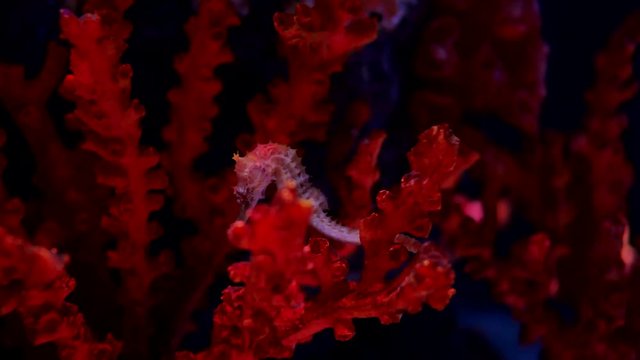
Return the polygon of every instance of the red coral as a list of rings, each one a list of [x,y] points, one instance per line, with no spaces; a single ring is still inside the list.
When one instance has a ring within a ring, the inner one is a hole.
[[[198,13],[190,19],[186,26],[186,31],[190,38],[190,51],[176,58],[175,67],[181,78],[181,85],[169,92],[168,96],[172,106],[172,123],[165,128],[164,136],[171,148],[166,154],[164,163],[170,172],[173,185],[173,191],[176,197],[176,207],[179,214],[190,218],[203,217],[200,198],[203,182],[194,171],[193,166],[194,160],[208,149],[205,139],[211,133],[211,119],[217,115],[219,108],[211,101],[222,90],[222,84],[214,75],[215,68],[222,64],[231,62],[233,57],[225,42],[227,29],[240,23],[230,3],[226,0],[209,0],[200,2]]]
[[[4,186],[0,186],[0,227],[4,229],[12,235],[23,236],[24,234],[24,230],[21,223],[24,213],[24,205],[20,199],[12,198],[7,192]],[[3,175],[7,163],[6,159],[1,153],[0,158],[0,175]],[[0,131],[0,149],[4,148],[6,137],[4,132]]]
[[[126,39],[129,35],[132,29],[131,24],[123,18],[125,13],[134,3],[134,0],[87,0],[82,7],[83,12],[87,14],[94,13],[100,17],[101,21],[104,25],[109,27],[111,32],[119,38]]]
[[[548,332],[551,318],[545,303],[558,295],[559,285],[557,275],[558,261],[567,254],[568,248],[554,245],[545,234],[536,234],[516,246],[508,260],[501,262],[497,262],[496,266],[490,270],[490,277],[495,285],[494,292],[499,300],[511,308],[515,318],[523,323],[524,327],[521,332],[521,338],[527,342],[534,341]]]
[[[414,120],[419,128],[424,128],[435,120],[450,123],[455,129],[464,111],[496,114],[503,120],[523,132],[533,135],[537,131],[540,105],[545,94],[544,75],[546,68],[546,46],[541,39],[539,14],[536,1],[530,0],[505,1],[501,0],[481,1],[475,0],[435,1],[436,19],[428,24],[423,34],[423,43],[416,57],[416,72],[424,81],[424,89],[416,93],[413,104]]]
[[[43,248],[32,246],[0,229],[0,316],[16,310],[23,318],[26,329],[35,345],[52,342],[58,346],[59,355],[61,360],[108,359],[116,359],[121,346],[109,335],[103,343],[96,341],[92,336],[76,306],[64,301],[76,284],[64,271],[64,257]]]
[[[372,198],[371,194],[373,187],[378,180],[380,175],[377,165],[377,161],[379,153],[386,136],[384,132],[374,132],[360,143],[354,157],[345,169],[346,175],[345,181],[341,181],[339,189],[343,206],[341,216],[343,221],[347,224],[353,224],[369,213],[372,207]]]
[[[621,110],[622,106],[638,93],[638,83],[633,77],[633,58],[640,43],[640,12],[629,16],[611,38],[605,49],[598,54],[595,64],[596,70],[595,83],[586,95],[588,110],[584,134],[573,140],[574,151],[591,161],[594,196],[594,208],[603,216],[616,216],[620,209],[624,209],[628,193],[633,180],[633,170],[625,157],[624,146],[621,138],[628,124],[628,118]]]
[[[22,66],[0,64],[0,102],[18,128],[27,141],[37,166],[34,182],[39,191],[22,200],[0,186],[0,315],[16,314],[34,345],[50,343],[62,359],[116,359],[121,342],[99,336],[112,331],[123,340],[123,358],[172,357],[189,327],[189,317],[199,305],[228,253],[227,238],[251,257],[227,268],[235,286],[227,287],[215,312],[212,349],[199,354],[178,354],[185,359],[244,359],[291,356],[297,345],[330,328],[339,341],[354,336],[354,318],[378,318],[383,324],[398,321],[403,314],[417,312],[426,304],[440,310],[451,300],[454,276],[447,256],[427,239],[433,224],[441,225],[443,247],[465,262],[467,273],[491,283],[495,298],[509,307],[521,325],[523,341],[540,340],[544,355],[556,359],[636,359],[640,353],[640,267],[626,216],[633,170],[625,156],[623,139],[628,121],[621,107],[637,93],[632,61],[640,40],[640,14],[631,15],[596,59],[596,82],[586,97],[585,130],[564,134],[538,127],[547,49],[541,39],[539,13],[534,0],[434,0],[427,5],[429,13],[415,64],[417,90],[411,102],[415,129],[421,131],[437,121],[448,121],[465,142],[478,152],[463,148],[445,125],[424,132],[408,156],[411,170],[395,188],[379,192],[374,203],[370,194],[380,174],[375,163],[386,134],[374,131],[359,144],[360,135],[379,124],[366,124],[372,111],[363,101],[348,105],[347,115],[327,140],[333,108],[328,99],[331,76],[340,71],[349,56],[374,40],[379,27],[394,27],[410,0],[316,0],[314,7],[298,4],[292,14],[279,13],[272,17],[289,70],[287,80],[278,80],[247,106],[256,134],[236,141],[246,150],[257,142],[276,141],[286,145],[327,141],[327,177],[337,191],[342,206],[335,211],[349,224],[357,224],[363,251],[364,269],[355,274],[339,245],[309,233],[312,203],[298,198],[292,185],[273,195],[265,182],[266,203],[253,208],[247,221],[231,224],[238,211],[231,191],[236,180],[229,169],[208,180],[194,169],[194,159],[206,152],[212,119],[219,114],[214,99],[223,89],[213,70],[233,57],[226,43],[229,28],[240,23],[231,0],[203,0],[185,28],[191,48],[173,62],[181,83],[168,94],[171,121],[163,135],[169,146],[162,156],[140,146],[142,106],[131,98],[132,69],[120,62],[133,26],[123,16],[134,0],[89,0],[80,2],[86,15],[80,18],[63,11],[61,29],[72,50],[51,44],[42,71],[30,79]],[[65,73],[70,54],[70,66],[61,91],[76,107],[67,120],[86,137],[79,150],[64,146],[48,108],[50,96]],[[476,115],[486,116],[522,137],[522,153],[509,153],[480,130]],[[442,201],[443,191],[456,193],[456,181],[480,156],[481,160],[469,175],[481,193],[454,194],[452,205]],[[522,218],[531,231],[507,245],[495,242]],[[169,217],[170,234],[151,246],[161,231],[149,216]],[[161,166],[171,174],[173,209],[163,208],[166,180]],[[169,247],[181,260],[175,268],[167,256],[151,256],[157,247]],[[59,245],[70,255],[69,270],[80,285],[70,300],[76,282],[64,270],[68,257],[56,254]],[[120,284],[120,302],[107,296]],[[198,230],[182,227],[185,217]],[[116,250],[104,252],[113,239]],[[257,178],[246,176],[247,186]]]
[[[325,167],[328,178],[336,189],[340,200],[340,221],[345,224],[356,227],[359,220],[369,214],[373,206],[372,190],[380,175],[378,167],[378,157],[384,142],[387,136],[385,132],[375,131],[369,134],[357,144],[358,134],[371,116],[369,105],[363,101],[357,101],[350,105],[346,116],[333,131],[331,136],[327,141],[327,159]],[[350,154],[352,148],[355,148],[355,154]]]
[[[465,200],[456,208],[448,209],[443,228],[448,246],[467,261],[467,272],[490,281],[498,298],[509,306],[523,326],[522,339],[529,341],[540,339],[549,358],[566,359],[632,359],[636,357],[638,328],[633,309],[633,287],[637,285],[637,263],[628,244],[628,226],[625,219],[628,195],[633,175],[624,153],[622,137],[627,121],[620,107],[635,94],[637,87],[631,78],[633,53],[640,39],[638,14],[633,14],[625,21],[596,61],[596,82],[586,98],[589,108],[584,131],[569,135],[547,132],[541,136],[536,133],[526,135],[531,147],[526,155],[511,155],[471,131],[466,133],[483,155],[482,170],[483,192],[480,198],[483,216],[475,217],[464,213]],[[509,259],[494,258],[494,242],[505,221],[499,221],[500,206],[505,203],[524,215],[535,228],[545,232],[522,240],[514,245]],[[575,320],[569,323],[549,304],[561,304],[575,311]]]
[[[340,1],[336,0],[319,0],[312,9],[304,4],[297,4],[295,14],[277,13],[274,17],[274,23],[282,41],[283,51],[289,63],[289,73],[287,82],[279,80],[271,84],[269,92],[270,98],[259,96],[248,105],[248,111],[256,132],[256,139],[259,143],[271,141],[287,145],[305,140],[324,141],[333,109],[326,100],[328,94],[331,74],[339,71],[349,55],[374,40],[377,32],[377,23],[365,14],[361,0]]]
[[[402,178],[400,189],[391,192],[384,190],[377,194],[377,205],[381,212],[375,213],[364,219],[361,225],[361,242],[366,252],[365,263],[365,268],[362,275],[363,283],[374,287],[383,282],[387,270],[395,266],[393,258],[388,257],[388,251],[396,251],[399,244],[396,235],[403,233],[408,233],[416,237],[426,237],[430,233],[431,225],[430,214],[441,209],[441,196],[440,189],[443,183],[455,168],[458,148],[458,140],[450,131],[447,126],[436,126],[421,134],[419,144],[412,149],[408,155],[412,171]],[[409,238],[403,237],[402,242],[406,242]],[[417,248],[412,248],[411,251],[417,251]]]
[[[109,254],[110,265],[122,270],[124,285],[122,293],[133,305],[128,309],[133,312],[127,319],[131,322],[130,335],[137,339],[144,339],[148,329],[144,322],[144,310],[148,305],[147,293],[153,279],[167,269],[166,258],[150,259],[147,255],[147,248],[151,241],[159,235],[159,228],[148,222],[149,214],[162,206],[163,197],[155,192],[165,187],[166,178],[157,168],[159,157],[152,149],[140,149],[139,142],[141,132],[139,122],[144,113],[142,106],[135,100],[130,100],[130,84],[132,73],[130,66],[121,64],[119,59],[125,48],[125,31],[119,26],[110,26],[102,22],[98,16],[89,14],[79,19],[69,12],[63,12],[61,19],[63,36],[73,44],[71,55],[71,74],[65,78],[61,91],[76,103],[77,108],[69,117],[87,136],[82,148],[96,154],[102,160],[95,168],[98,182],[113,189],[115,196],[111,199],[109,215],[103,219],[103,226],[119,239],[116,250]]]
[[[169,146],[163,157],[163,162],[171,178],[171,195],[174,201],[174,208],[177,215],[193,221],[198,226],[198,234],[183,241],[183,249],[188,269],[184,273],[182,281],[186,286],[178,302],[183,304],[183,309],[177,312],[177,323],[184,323],[195,307],[202,300],[203,294],[212,281],[215,273],[223,269],[223,258],[227,251],[226,230],[236,216],[235,203],[232,190],[235,179],[230,171],[212,179],[207,179],[201,174],[196,173],[194,166],[195,159],[208,149],[205,139],[211,132],[211,121],[218,113],[218,106],[211,101],[222,89],[221,81],[215,77],[214,71],[216,67],[232,61],[233,56],[225,41],[229,27],[239,25],[239,20],[230,2],[226,0],[200,0],[197,12],[187,23],[185,28],[190,42],[190,51],[175,58],[175,67],[181,79],[180,86],[170,91],[168,97],[171,104],[171,122],[164,130],[164,137]],[[183,337],[186,327],[177,325],[174,343]]]
[[[95,183],[89,174],[79,171],[84,165],[84,159],[65,148],[56,133],[53,121],[47,111],[47,102],[63,77],[67,65],[68,51],[60,45],[49,44],[44,66],[38,76],[27,80],[23,66],[0,64],[0,84],[7,85],[0,88],[0,102],[7,107],[29,144],[37,161],[37,170],[34,183],[46,194],[46,201],[41,210],[41,217],[46,219],[48,231],[41,231],[38,241],[56,246],[76,236],[78,232],[85,232],[81,235],[86,236],[87,218],[95,219],[97,215],[88,216],[87,213],[91,203],[95,201]]]
[[[333,328],[337,340],[349,340],[355,332],[352,322],[354,318],[377,317],[383,324],[399,321],[402,314],[419,312],[425,303],[437,309],[444,309],[453,293],[452,286],[454,276],[446,257],[431,243],[422,243],[399,234],[408,232],[421,236],[428,236],[428,228],[415,226],[427,222],[429,212],[439,209],[439,186],[454,167],[457,143],[446,127],[434,128],[422,135],[420,143],[409,155],[413,164],[413,172],[404,178],[400,190],[381,192],[378,198],[380,211],[369,216],[361,224],[361,238],[365,251],[365,266],[360,283],[348,280],[348,263],[336,254],[325,239],[313,238],[306,244],[306,233],[312,211],[312,204],[296,198],[295,183],[277,193],[272,205],[259,205],[251,211],[248,222],[237,222],[228,230],[231,241],[238,246],[252,252],[251,261],[233,264],[229,269],[230,278],[244,285],[228,288],[223,294],[223,303],[217,308],[214,318],[215,324],[212,349],[197,356],[182,354],[180,358],[217,359],[242,359],[291,356],[296,344],[308,341],[316,333],[326,328]],[[405,268],[391,280],[385,279],[386,273],[404,264]],[[318,288],[320,293],[311,297],[304,288]]]

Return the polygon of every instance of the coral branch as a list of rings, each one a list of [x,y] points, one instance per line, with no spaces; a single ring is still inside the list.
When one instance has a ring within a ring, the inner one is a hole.
[[[377,317],[385,324],[398,321],[405,312],[419,312],[425,303],[439,310],[446,306],[454,292],[452,287],[454,275],[446,257],[431,243],[424,243],[400,234],[408,232],[427,237],[429,229],[418,225],[428,222],[429,212],[439,209],[439,186],[454,167],[458,140],[444,127],[432,129],[421,136],[421,141],[410,154],[413,172],[404,178],[400,189],[391,192],[385,191],[378,196],[380,211],[369,216],[361,225],[365,255],[365,268],[360,283],[348,280],[348,264],[331,249],[328,240],[313,238],[306,244],[306,232],[314,210],[313,202],[297,199],[296,184],[291,182],[279,191],[271,205],[259,205],[252,209],[247,222],[236,222],[228,231],[233,244],[252,252],[251,261],[233,264],[229,269],[231,279],[244,285],[227,288],[222,295],[223,303],[216,309],[212,349],[198,355],[180,354],[180,359],[246,359],[291,356],[296,344],[309,341],[315,333],[330,327],[338,340],[349,340],[354,334],[353,318]],[[391,280],[385,279],[387,273],[404,265],[404,269]],[[306,293],[309,288],[317,289],[317,296]]]
[[[380,175],[378,167],[378,157],[387,135],[384,131],[378,130],[372,132],[358,142],[359,134],[371,115],[370,107],[365,101],[359,100],[349,105],[346,117],[333,129],[331,137],[327,141],[327,158],[325,167],[328,179],[336,189],[340,200],[339,217],[341,222],[350,226],[356,227],[359,220],[369,214],[373,207],[373,195],[372,190]]]
[[[333,108],[327,102],[331,74],[341,70],[343,64],[349,55],[374,40],[377,32],[377,23],[365,14],[363,6],[360,1],[318,0],[312,8],[302,4],[297,5],[295,14],[277,13],[274,17],[274,24],[282,40],[283,50],[289,64],[288,81],[277,81],[271,84],[268,98],[262,95],[252,100],[248,106],[248,111],[256,132],[257,143],[272,141],[286,145],[294,144],[303,140],[324,141]]]
[[[551,133],[534,143],[533,157],[522,163],[505,152],[499,153],[494,148],[484,153],[493,155],[493,169],[502,169],[504,176],[485,180],[481,206],[484,216],[474,217],[463,209],[472,202],[465,199],[448,215],[443,228],[448,245],[467,261],[467,270],[474,275],[492,281],[497,298],[509,306],[522,325],[522,340],[527,341],[541,340],[548,357],[562,359],[632,359],[637,357],[637,324],[634,320],[633,290],[634,272],[638,265],[634,252],[629,245],[629,226],[626,219],[628,195],[633,177],[630,165],[625,157],[622,136],[628,120],[620,108],[637,92],[637,85],[632,76],[634,50],[640,41],[638,13],[631,15],[614,35],[608,45],[596,59],[596,82],[587,95],[588,113],[585,120],[586,130],[569,136]],[[513,210],[525,213],[534,227],[548,234],[536,234],[513,245],[509,259],[494,258],[494,238],[506,221],[498,221],[502,201],[519,206]],[[570,323],[551,303],[571,309],[573,319]],[[509,198],[500,200],[500,193],[510,193]],[[476,241],[480,232],[482,241]]]
[[[24,66],[0,64],[0,102],[8,109],[11,116],[26,138],[37,160],[38,166],[35,182],[46,194],[47,202],[44,217],[61,225],[64,220],[60,218],[69,215],[58,211],[62,207],[83,207],[74,202],[78,197],[74,196],[83,185],[79,180],[83,177],[74,169],[70,151],[64,148],[56,132],[53,122],[47,111],[47,102],[63,78],[68,60],[68,51],[57,44],[49,44],[45,62],[38,76],[32,79],[26,79]],[[53,232],[45,236],[49,236],[48,243],[58,245],[61,239],[51,239]],[[64,224],[63,228],[72,227],[77,218]],[[79,215],[76,211],[72,216],[67,216],[67,219]],[[48,211],[55,207],[57,211]],[[69,161],[59,161],[66,158]]]
[[[205,0],[200,2],[197,14],[188,21],[186,28],[190,41],[190,50],[185,54],[178,56],[175,62],[175,67],[180,76],[181,85],[170,91],[168,96],[172,109],[171,115],[172,121],[165,130],[164,137],[170,146],[164,162],[170,172],[178,214],[197,221],[199,226],[208,221],[206,213],[202,208],[210,205],[203,204],[201,196],[205,180],[195,173],[193,166],[195,159],[207,150],[206,137],[210,135],[211,121],[218,113],[218,109],[213,100],[222,89],[222,84],[214,75],[215,68],[232,60],[232,54],[226,43],[227,28],[238,24],[239,20],[228,0]]]
[[[464,112],[495,114],[511,126],[530,136],[537,134],[541,103],[545,93],[544,80],[547,50],[540,33],[540,19],[537,2],[532,0],[501,1],[464,0],[460,1],[435,1],[432,11],[438,15],[436,19],[428,24],[423,34],[423,41],[416,58],[416,73],[424,82],[425,88],[415,94],[413,101],[414,119],[418,129],[423,129],[435,120],[450,123],[455,130]]]
[[[16,236],[24,236],[25,233],[21,223],[24,215],[24,205],[20,199],[11,197],[7,192],[4,186],[0,182],[0,228],[4,229],[10,234]],[[4,154],[0,154],[0,179],[3,174],[6,167],[7,161]],[[0,131],[0,149],[4,149],[6,138],[4,131]]]
[[[36,78],[32,79],[26,79],[24,67],[18,65],[0,64],[0,100],[10,111],[15,116],[18,123],[28,121],[33,119],[33,115],[20,113],[29,111],[36,111],[27,108],[41,108],[37,110],[41,112],[46,112],[45,106],[48,99],[53,93],[64,76],[64,72],[67,65],[68,52],[64,48],[59,45],[52,43],[48,45],[47,55],[42,69]],[[16,115],[21,115],[25,117],[23,118]]]
[[[43,248],[32,246],[0,229],[0,291],[0,316],[15,311],[21,315],[28,333],[35,345],[52,342],[57,344],[60,360],[79,360],[88,359],[115,360],[120,350],[120,344],[109,335],[104,343],[94,340],[82,316],[75,305],[65,302],[65,298],[72,292],[75,285],[74,280],[69,277],[64,270],[65,257]]]
[[[213,73],[218,66],[232,61],[233,56],[226,42],[228,28],[239,24],[239,20],[231,3],[227,0],[204,0],[199,2],[197,12],[187,23],[185,28],[190,42],[189,52],[176,57],[174,64],[182,83],[167,94],[171,105],[171,122],[164,130],[164,138],[170,146],[163,158],[163,163],[170,174],[171,184],[170,191],[174,201],[174,209],[177,215],[193,221],[198,228],[198,234],[183,241],[182,246],[187,268],[181,281],[185,285],[184,298],[178,301],[184,303],[177,315],[177,327],[173,345],[183,337],[186,327],[182,325],[202,300],[205,291],[213,280],[215,273],[223,271],[222,260],[227,251],[226,229],[237,218],[231,189],[235,180],[229,172],[209,181],[194,169],[194,161],[205,152],[208,146],[205,139],[211,132],[211,121],[219,112],[214,100],[222,89],[222,83]]]
[[[640,42],[640,11],[630,15],[613,35],[606,47],[596,58],[596,76],[595,83],[586,95],[588,110],[585,133],[573,141],[574,151],[592,162],[594,209],[600,213],[596,216],[616,216],[620,210],[626,208],[627,196],[633,180],[633,170],[625,157],[624,145],[621,139],[629,121],[621,107],[638,93],[638,81],[633,78],[633,59]]]
[[[36,78],[26,79],[23,66],[0,65],[0,84],[12,84],[3,88],[0,95],[0,100],[9,110],[13,119],[27,140],[36,160],[37,170],[34,181],[36,185],[45,195],[45,202],[39,216],[47,220],[41,226],[34,240],[44,246],[50,247],[63,245],[67,246],[74,240],[81,238],[85,239],[98,222],[101,208],[95,205],[105,198],[103,192],[98,191],[93,174],[82,171],[88,161],[84,155],[71,151],[64,146],[54,125],[54,121],[47,112],[47,102],[64,77],[69,55],[67,49],[59,45],[50,43],[44,65]]]
[[[392,268],[396,260],[388,256],[389,250],[397,251],[410,238],[406,237],[397,238],[397,234],[407,234],[420,238],[427,237],[431,229],[430,213],[440,210],[441,204],[440,189],[455,168],[458,149],[458,140],[446,126],[436,126],[421,134],[419,143],[408,154],[412,172],[402,178],[400,189],[393,191],[380,191],[377,196],[377,204],[380,211],[364,219],[360,226],[361,240],[366,253],[361,285],[374,288],[384,282],[387,269]],[[450,295],[441,294],[446,301]],[[371,266],[367,263],[376,264],[376,266]]]
[[[342,219],[348,224],[354,223],[359,219],[367,215],[372,210],[372,191],[374,184],[378,181],[380,174],[377,165],[378,156],[383,143],[387,135],[383,132],[374,132],[360,143],[352,160],[345,169],[347,180],[341,183],[340,193],[342,201]]]
[[[151,149],[140,149],[139,142],[141,132],[139,122],[144,113],[142,106],[135,100],[130,100],[130,84],[132,73],[130,66],[121,64],[119,59],[126,46],[124,35],[129,34],[120,26],[110,26],[102,22],[98,16],[89,14],[79,18],[68,12],[63,12],[61,19],[63,36],[71,42],[71,74],[66,77],[61,91],[76,103],[77,109],[69,116],[69,120],[82,129],[87,137],[81,148],[96,154],[102,160],[95,166],[98,182],[113,189],[115,195],[111,200],[109,215],[103,219],[103,227],[118,238],[117,248],[109,254],[110,265],[121,270],[123,277],[122,295],[129,303],[128,310],[132,313],[127,317],[130,345],[146,351],[146,334],[149,329],[145,323],[146,309],[149,305],[148,291],[154,278],[167,269],[167,258],[150,259],[147,255],[147,248],[151,241],[159,235],[159,228],[148,222],[149,214],[162,206],[163,197],[156,192],[166,186],[165,176],[158,170],[159,156]]]

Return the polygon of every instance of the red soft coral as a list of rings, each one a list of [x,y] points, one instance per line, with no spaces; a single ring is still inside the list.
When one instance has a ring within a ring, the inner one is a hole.
[[[332,0],[319,0],[313,8],[301,4],[297,5],[295,14],[277,13],[274,17],[274,23],[282,41],[283,51],[289,63],[288,81],[277,81],[272,84],[269,91],[270,99],[264,96],[257,97],[248,105],[248,111],[256,131],[256,139],[259,143],[272,141],[287,145],[305,140],[324,141],[333,108],[327,102],[331,74],[339,71],[349,55],[374,40],[377,32],[377,23],[366,15],[361,1],[357,0],[344,1]]]
[[[460,207],[449,209],[443,224],[445,243],[459,256],[464,258],[471,274],[491,281],[498,299],[508,305],[522,324],[522,338],[528,341],[541,340],[546,354],[555,359],[632,359],[637,357],[638,317],[633,305],[638,278],[638,264],[628,238],[629,227],[626,219],[628,195],[633,177],[631,166],[625,156],[622,136],[628,120],[620,108],[637,92],[637,85],[632,76],[633,53],[640,41],[639,13],[633,13],[623,24],[597,58],[595,84],[587,95],[588,112],[585,121],[586,129],[572,134],[561,134],[548,129],[541,134],[515,124],[525,138],[525,151],[520,154],[507,152],[471,130],[466,132],[466,139],[472,139],[483,155],[482,167],[474,174],[481,176],[483,188],[478,204],[483,216],[475,217],[470,213],[464,214],[464,208],[471,201],[461,200]],[[494,257],[494,242],[502,227],[511,220],[500,215],[502,203],[512,208],[513,212],[524,216],[533,228],[544,232],[519,241],[513,246],[510,259]],[[557,304],[572,310],[573,320],[569,323],[553,305]],[[522,33],[517,26],[505,28],[509,37]]]
[[[164,162],[171,175],[173,192],[176,197],[176,209],[179,215],[197,219],[200,226],[203,218],[208,218],[201,199],[204,184],[204,180],[196,174],[193,167],[195,159],[208,149],[205,139],[211,133],[211,120],[218,114],[218,108],[213,100],[222,89],[221,81],[215,77],[214,71],[219,65],[230,62],[233,58],[230,50],[226,44],[226,33],[229,27],[236,25],[240,22],[228,0],[209,0],[200,2],[197,14],[190,19],[185,28],[190,40],[190,50],[176,58],[175,66],[181,80],[180,86],[170,91],[168,97],[171,103],[172,122],[165,128],[164,137],[171,147],[166,153]]]
[[[423,90],[416,92],[413,101],[414,119],[420,130],[435,120],[448,122],[458,131],[456,124],[460,121],[463,113],[471,112],[496,114],[505,122],[529,135],[536,135],[541,103],[545,94],[544,79],[547,50],[540,33],[540,17],[536,0],[477,0],[441,1],[433,1],[433,12],[438,17],[428,23],[423,34],[423,44],[418,51],[416,59],[416,73],[423,81]]]
[[[182,309],[176,312],[175,320],[178,324],[187,322],[189,316],[202,299],[207,288],[213,280],[214,274],[224,269],[223,259],[229,247],[226,240],[226,229],[234,221],[237,214],[232,188],[236,178],[228,171],[212,179],[208,179],[202,174],[197,173],[194,167],[195,160],[207,151],[206,137],[210,136],[212,118],[217,116],[219,110],[213,99],[222,91],[222,84],[214,72],[218,66],[233,61],[233,56],[226,42],[228,28],[239,24],[239,20],[229,0],[204,0],[199,2],[197,12],[187,23],[185,28],[190,44],[189,52],[177,56],[174,63],[182,84],[168,92],[168,96],[171,106],[171,122],[164,130],[164,137],[169,146],[163,157],[163,164],[169,172],[171,181],[170,194],[174,201],[175,214],[194,222],[198,229],[197,235],[184,239],[182,245],[186,268],[181,277],[185,289],[175,300]],[[188,326],[176,325],[174,344],[183,336]]]
[[[123,275],[122,295],[129,301],[128,332],[132,345],[146,350],[145,339],[148,327],[145,323],[145,311],[149,304],[148,291],[154,278],[167,269],[165,257],[150,259],[147,254],[148,244],[159,235],[159,228],[148,222],[149,214],[162,206],[163,197],[157,192],[166,186],[166,177],[158,170],[159,156],[151,149],[141,149],[139,143],[141,132],[139,122],[144,113],[143,107],[135,100],[130,100],[132,70],[130,65],[120,65],[120,57],[126,46],[125,41],[128,33],[122,24],[102,22],[99,16],[88,14],[79,18],[68,12],[62,12],[61,23],[63,36],[71,42],[71,74],[66,77],[62,86],[62,92],[76,103],[77,108],[69,117],[69,121],[80,127],[87,138],[81,148],[96,154],[100,160],[94,167],[98,182],[112,189],[114,194],[110,204],[109,215],[103,218],[102,226],[118,238],[117,248],[109,254],[110,265],[121,270]]]
[[[365,268],[360,282],[347,279],[349,271],[347,262],[338,256],[325,239],[313,238],[307,244],[306,233],[313,209],[311,203],[296,198],[295,183],[279,191],[271,205],[259,205],[252,210],[248,222],[236,222],[228,231],[233,244],[252,252],[251,261],[233,264],[229,269],[230,277],[243,285],[228,288],[223,294],[222,303],[216,310],[212,350],[198,355],[182,354],[182,358],[213,359],[246,359],[291,356],[296,344],[310,340],[313,335],[326,328],[332,328],[337,340],[348,340],[354,333],[353,318],[378,317],[383,324],[399,321],[403,313],[419,312],[425,303],[439,310],[446,306],[454,292],[452,288],[454,275],[447,258],[431,242],[424,243],[400,234],[410,233],[420,236],[428,236],[428,213],[439,209],[440,186],[456,166],[457,139],[444,127],[435,127],[421,136],[420,142],[410,154],[413,172],[405,177],[400,188],[391,192],[385,191],[379,195],[380,212],[371,215],[363,221],[360,228],[365,254]],[[389,271],[403,267],[399,274],[390,280],[385,277]],[[305,289],[318,288],[318,293],[312,297]]]
[[[371,192],[380,175],[377,165],[378,156],[383,143],[386,138],[386,133],[382,132],[374,132],[360,143],[352,160],[345,168],[346,176],[339,176],[340,181],[338,190],[342,203],[341,219],[347,224],[353,224],[369,213],[372,207],[372,199]]]
[[[75,286],[74,280],[67,275],[64,269],[65,259],[53,251],[31,245],[7,233],[4,229],[0,229],[0,316],[13,311],[20,313],[28,333],[35,345],[51,342],[57,344],[60,360],[82,360],[86,359],[115,360],[121,346],[109,335],[104,343],[97,342],[92,336],[76,306],[65,301]]]

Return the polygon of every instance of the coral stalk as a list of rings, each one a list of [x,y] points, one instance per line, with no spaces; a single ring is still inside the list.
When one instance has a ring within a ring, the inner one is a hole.
[[[182,309],[178,311],[177,322],[183,324],[202,299],[206,289],[213,280],[215,273],[222,270],[222,260],[227,251],[226,229],[235,218],[235,213],[228,203],[233,203],[231,187],[234,180],[230,173],[221,174],[215,179],[206,179],[203,174],[198,174],[194,167],[195,160],[205,153],[208,147],[206,139],[211,133],[211,123],[219,111],[214,99],[222,89],[222,83],[214,74],[218,66],[232,61],[233,56],[226,42],[228,29],[239,24],[239,19],[231,3],[227,0],[204,0],[199,2],[196,14],[189,19],[185,27],[190,46],[188,52],[177,56],[174,62],[181,84],[169,92],[168,97],[171,107],[171,122],[164,130],[164,138],[170,147],[163,155],[163,164],[169,173],[171,182],[170,192],[174,202],[174,209],[177,215],[193,221],[198,228],[198,234],[183,240],[182,246],[187,268],[181,282],[186,283]],[[178,323],[173,347],[183,337],[186,327]]]
[[[595,84],[587,94],[588,113],[585,122],[585,130],[571,135],[550,133],[536,143],[527,166],[499,150],[483,151],[493,156],[494,169],[501,165],[505,175],[501,180],[486,179],[482,207],[488,216],[472,219],[462,208],[454,209],[443,226],[447,243],[467,262],[467,270],[474,275],[491,281],[498,299],[508,305],[522,325],[521,339],[528,342],[540,339],[549,358],[568,359],[632,359],[637,357],[637,324],[634,320],[633,300],[638,262],[629,244],[629,226],[626,219],[628,194],[633,178],[630,165],[625,157],[622,137],[628,120],[620,108],[637,92],[637,83],[632,77],[633,53],[640,40],[639,14],[635,13],[626,20],[597,58]],[[512,210],[526,214],[533,226],[545,232],[522,239],[511,248],[509,259],[494,257],[494,239],[505,223],[497,221],[499,205],[503,201],[518,207]],[[561,312],[556,310],[549,304],[560,304],[573,310],[574,319],[568,323]],[[500,199],[501,192],[513,194],[506,199]],[[481,230],[485,234],[480,242],[477,235]],[[532,174],[543,174],[532,178]]]
[[[149,330],[146,321],[146,311],[150,303],[148,292],[154,278],[167,269],[167,258],[150,259],[147,254],[148,244],[159,235],[159,228],[148,221],[149,214],[162,206],[163,198],[157,191],[164,189],[166,182],[165,176],[158,170],[159,157],[152,149],[141,149],[139,143],[141,132],[139,122],[145,111],[137,100],[130,100],[130,92],[132,71],[129,65],[120,65],[120,57],[125,48],[126,32],[122,26],[111,26],[101,21],[99,16],[88,14],[79,18],[68,12],[63,12],[61,17],[62,35],[71,42],[71,74],[64,80],[62,92],[76,103],[77,109],[69,116],[69,120],[84,131],[86,139],[81,148],[96,154],[100,160],[95,167],[98,182],[113,189],[115,195],[111,200],[109,214],[103,218],[102,226],[118,239],[116,250],[109,253],[109,265],[121,270],[123,278],[122,295],[130,314],[126,316],[128,345],[134,347],[133,351],[143,354],[148,346],[146,338]]]
[[[222,89],[221,81],[215,77],[214,71],[220,65],[232,61],[232,54],[226,43],[227,28],[238,24],[239,20],[228,0],[202,0],[196,14],[188,22],[185,28],[190,40],[190,48],[188,52],[177,57],[175,67],[180,77],[181,82],[180,86],[170,91],[168,97],[171,104],[171,114],[172,122],[165,128],[164,137],[171,148],[166,152],[164,164],[170,172],[178,215],[193,219],[200,225],[204,225],[208,220],[207,211],[201,208],[209,206],[203,203],[201,195],[206,182],[194,169],[194,163],[197,157],[203,154],[208,148],[205,139],[211,132],[211,121],[219,111],[214,99]]]
[[[261,144],[270,141],[286,145],[294,144],[303,140],[324,141],[333,109],[327,102],[331,74],[341,70],[343,64],[349,55],[374,40],[377,33],[377,23],[365,13],[365,9],[360,1],[318,0],[312,8],[298,3],[294,14],[278,13],[274,16],[274,23],[282,41],[283,51],[289,65],[288,81],[279,80],[272,83],[269,90],[269,97],[261,95],[252,100],[248,106],[248,112],[256,132],[256,141]]]
[[[51,342],[57,344],[60,360],[81,360],[88,359],[115,360],[120,350],[120,344],[109,335],[104,342],[99,342],[94,339],[77,307],[64,299],[73,291],[76,282],[64,272],[65,257],[44,248],[31,245],[22,240],[7,233],[4,229],[0,229],[0,316],[16,311],[21,315],[28,333],[35,346]]]

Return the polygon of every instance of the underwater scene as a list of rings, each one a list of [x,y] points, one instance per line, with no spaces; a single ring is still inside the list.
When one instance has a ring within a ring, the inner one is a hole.
[[[250,360],[255,359],[640,360],[640,94],[640,0],[3,0],[0,9],[0,360]]]

